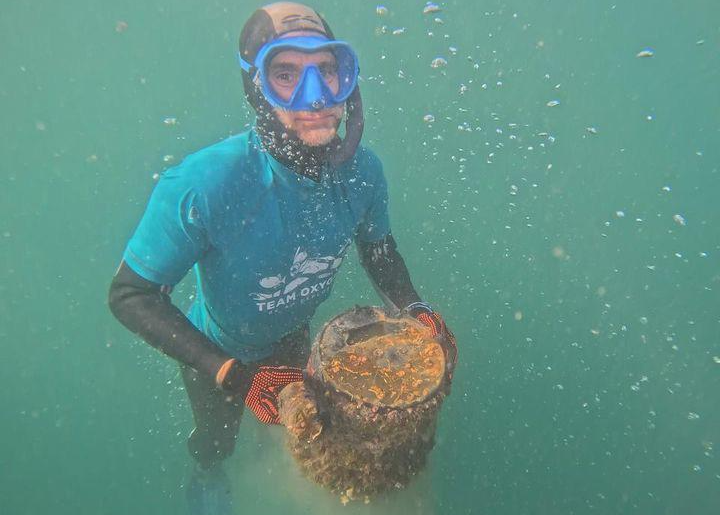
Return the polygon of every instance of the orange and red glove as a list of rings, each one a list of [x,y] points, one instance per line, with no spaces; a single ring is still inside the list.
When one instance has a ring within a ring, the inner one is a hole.
[[[244,396],[244,403],[255,415],[259,421],[268,424],[280,424],[278,408],[278,396],[281,390],[287,385],[304,379],[303,370],[295,367],[281,366],[264,366],[254,367],[243,364],[232,357],[221,366],[216,375],[216,383],[224,391],[230,394]]]
[[[430,328],[433,336],[438,342],[443,350],[445,356],[448,378],[452,380],[452,376],[457,360],[457,351],[456,340],[453,334],[447,327],[442,317],[430,307],[427,303],[421,302],[416,302],[409,305],[405,310],[409,315],[415,318],[424,325]]]

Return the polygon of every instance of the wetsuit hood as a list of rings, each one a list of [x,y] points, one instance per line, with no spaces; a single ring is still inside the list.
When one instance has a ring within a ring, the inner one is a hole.
[[[295,132],[287,129],[278,119],[271,104],[266,99],[261,88],[254,79],[257,70],[251,68],[242,72],[244,90],[246,98],[257,114],[256,128],[264,147],[280,162],[297,173],[318,181],[325,166],[335,167],[353,157],[361,139],[364,123],[359,86],[356,86],[346,101],[345,138],[337,136],[328,144],[319,146],[310,146],[301,141]],[[253,13],[242,29],[239,41],[240,58],[248,63],[254,63],[259,52],[265,44],[275,40],[290,32],[314,32],[331,40],[335,40],[333,33],[327,23],[316,11],[302,4],[290,2],[277,2],[260,8]]]

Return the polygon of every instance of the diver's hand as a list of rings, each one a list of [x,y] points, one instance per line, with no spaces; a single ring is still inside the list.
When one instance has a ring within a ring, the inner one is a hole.
[[[433,336],[438,342],[443,350],[445,357],[448,376],[448,379],[452,379],[453,372],[457,362],[457,351],[456,340],[453,334],[448,328],[440,314],[432,310],[428,304],[421,302],[410,304],[406,309],[409,315],[415,318],[424,325],[430,328]]]
[[[280,424],[278,405],[278,395],[283,388],[292,383],[302,381],[304,377],[302,369],[296,367],[280,366],[260,366],[253,376],[249,390],[245,399],[245,403],[253,412],[260,421],[267,424]]]
[[[245,405],[250,408],[260,421],[267,424],[279,424],[278,405],[278,395],[283,388],[293,382],[302,381],[304,377],[302,369],[294,367],[282,366],[264,366],[246,365],[233,358],[227,361],[221,366],[216,375],[216,384],[227,394],[244,398]]]

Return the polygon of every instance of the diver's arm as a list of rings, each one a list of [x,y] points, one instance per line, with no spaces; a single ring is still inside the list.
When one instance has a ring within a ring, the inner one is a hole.
[[[172,304],[169,295],[162,290],[161,285],[146,280],[137,274],[123,261],[114,277],[109,290],[109,307],[116,318],[127,328],[141,337],[148,343],[162,352],[202,373],[215,377],[220,367],[231,358],[206,337],[203,333],[196,329],[182,312]]]
[[[358,241],[357,245],[361,263],[376,290],[386,304],[390,307],[401,310],[414,303],[422,301],[413,286],[405,262],[397,250],[397,245],[392,235],[388,234],[387,236],[377,241],[369,243]]]
[[[171,303],[169,295],[158,284],[145,280],[129,268],[123,260],[111,284],[109,292],[109,305],[112,312],[120,322],[147,342],[167,355],[214,379],[219,388],[232,395],[239,395],[263,423],[279,423],[277,395],[283,387],[292,382],[303,380],[303,370],[293,367],[247,365],[227,355],[208,339],[203,333],[196,329],[180,310]]]

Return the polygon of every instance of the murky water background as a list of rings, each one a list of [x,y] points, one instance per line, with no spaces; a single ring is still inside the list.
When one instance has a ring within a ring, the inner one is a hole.
[[[412,513],[417,498],[434,505],[438,514],[715,514],[720,506],[720,263],[720,124],[720,4],[713,0],[561,1],[448,1],[440,14],[423,15],[424,1],[388,1],[388,15],[378,16],[375,2],[315,1],[339,36],[353,43],[361,57],[367,124],[365,139],[385,161],[394,230],[418,288],[444,314],[459,340],[460,362],[453,394],[445,406],[429,473],[408,493],[375,504],[344,507],[351,513]],[[1,341],[0,512],[10,514],[186,513],[182,484],[190,470],[184,442],[192,421],[176,366],[118,326],[105,307],[106,288],[159,171],[187,153],[239,131],[251,122],[235,57],[237,35],[244,20],[262,2],[170,0],[110,2],[5,0],[0,8],[0,153],[2,157],[0,217],[0,337]],[[246,416],[236,454],[229,465],[243,513],[338,513],[341,504],[298,476],[282,449],[278,428],[267,430]],[[350,304],[378,302],[354,259],[344,267],[331,300],[316,314],[316,325]],[[174,297],[185,305],[193,291],[189,281]],[[635,57],[649,46],[653,57]],[[441,56],[447,66],[430,67]]]

